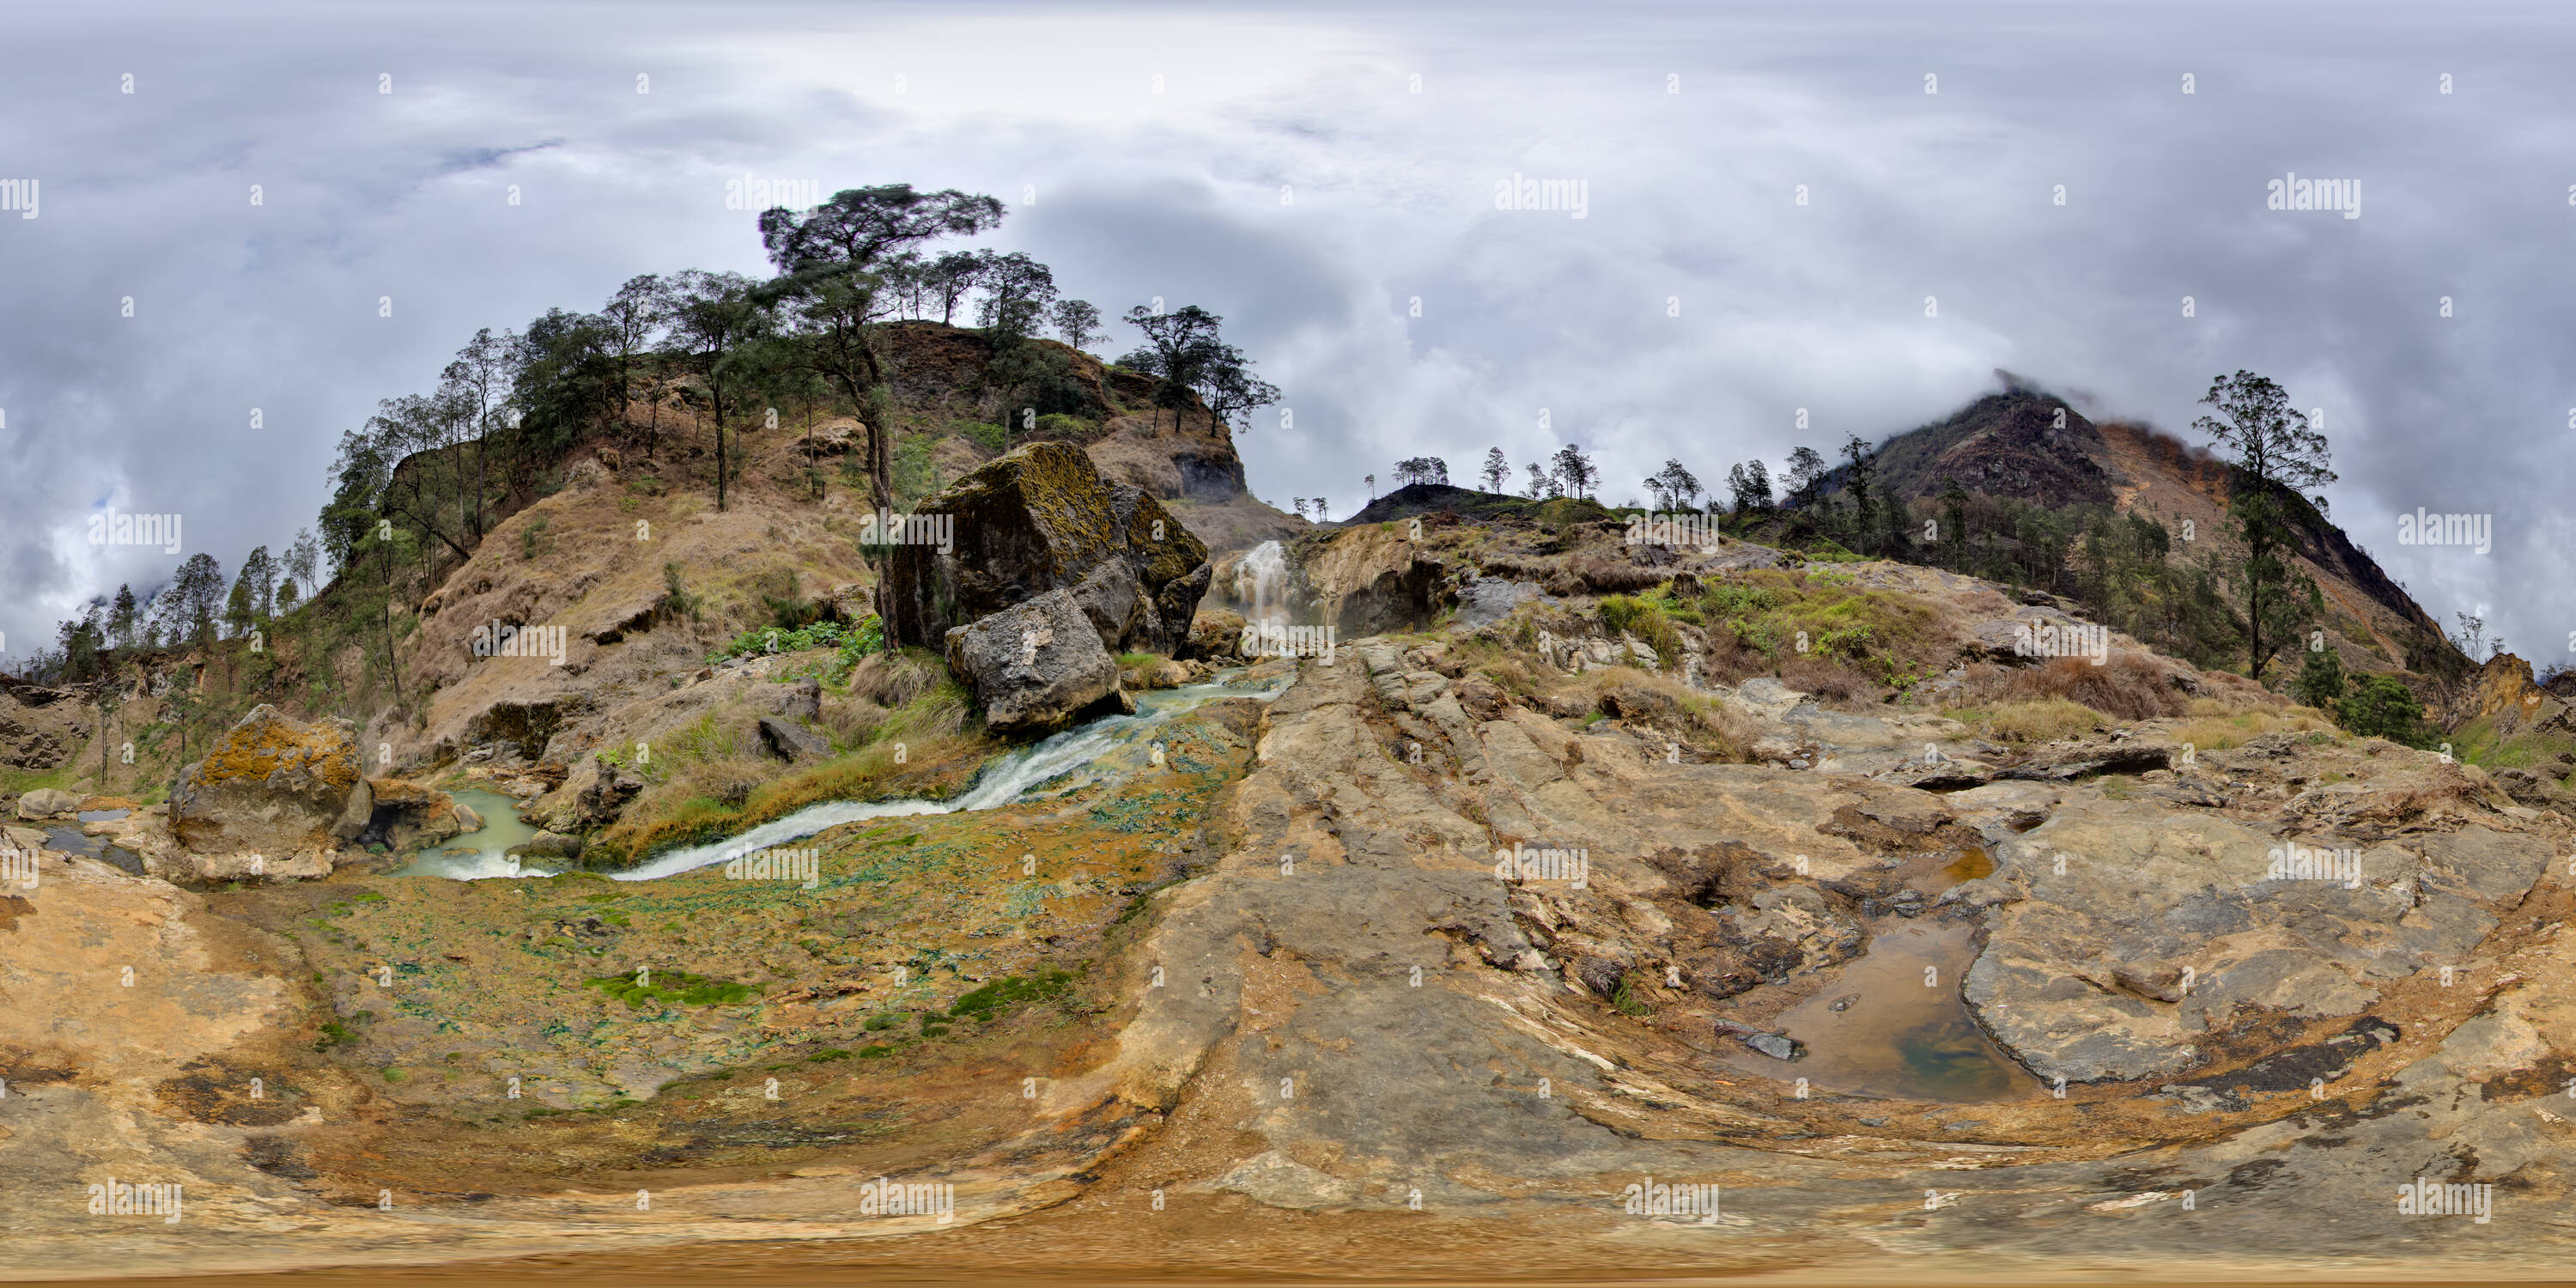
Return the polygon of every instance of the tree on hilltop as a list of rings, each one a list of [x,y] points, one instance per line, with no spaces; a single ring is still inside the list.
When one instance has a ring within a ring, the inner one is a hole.
[[[1739,515],[1769,510],[1773,504],[1772,484],[1765,463],[1757,459],[1732,466],[1727,477],[1733,511]]]
[[[1599,470],[1590,457],[1577,444],[1565,444],[1552,457],[1552,474],[1566,492],[1577,497],[1586,497],[1599,480]]]
[[[2215,379],[2201,402],[2217,414],[2198,416],[2193,425],[2233,454],[2229,508],[2247,550],[2232,579],[2244,604],[2250,676],[2259,683],[2268,662],[2297,631],[2303,619],[2295,569],[2289,560],[2297,548],[2292,509],[2300,494],[2335,481],[2327,439],[2294,410],[2284,390],[2273,381],[2242,369]]]
[[[1661,470],[1645,479],[1644,483],[1657,500],[1657,508],[1666,511],[1694,508],[1702,487],[1694,475],[1676,459],[1668,459]]]
[[[792,301],[789,313],[802,362],[851,401],[864,431],[872,500],[879,509],[892,505],[891,430],[886,421],[883,368],[874,343],[874,327],[894,311],[898,296],[890,281],[922,272],[913,248],[937,238],[975,235],[999,226],[1006,212],[997,198],[954,190],[919,192],[906,183],[844,190],[801,216],[783,206],[763,212],[759,223],[764,247],[780,276],[762,289],[767,299]],[[928,272],[946,323],[983,271],[984,262],[969,252],[942,255]],[[998,316],[1013,325],[1027,325],[1020,312],[1036,291],[1032,274]],[[693,348],[703,373],[710,342],[701,317]],[[721,497],[724,458],[718,453]],[[1054,294],[1050,277],[1044,293]]]
[[[665,350],[705,383],[714,431],[718,512],[725,510],[729,465],[725,434],[729,390],[735,392],[751,373],[746,369],[755,359],[754,346],[774,328],[773,314],[756,292],[754,282],[740,274],[687,270],[666,280],[666,298],[671,324]],[[818,279],[816,285],[829,289],[831,278]]]
[[[1445,460],[1435,457],[1421,456],[1397,462],[1392,474],[1395,487],[1400,488],[1414,484],[1437,484],[1446,485],[1448,481]]]

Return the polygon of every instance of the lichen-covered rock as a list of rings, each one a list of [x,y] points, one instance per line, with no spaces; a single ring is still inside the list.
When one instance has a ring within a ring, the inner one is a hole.
[[[1030,443],[973,471],[917,508],[949,538],[948,550],[932,543],[897,546],[880,599],[889,635],[896,643],[939,648],[951,631],[1051,591],[1081,588],[1081,601],[1106,652],[1147,651],[1168,655],[1178,651],[1211,575],[1205,545],[1143,489],[1106,482],[1083,449],[1063,442]]]
[[[1118,668],[1070,592],[1059,588],[951,631],[946,636],[947,658],[952,670],[974,688],[990,729],[1005,733],[1060,728],[1081,712],[1119,693]]]
[[[332,825],[341,818],[362,779],[354,726],[344,720],[298,721],[263,703],[250,711],[216,743],[203,760],[183,768],[173,800],[173,828],[179,842],[202,854],[257,853],[280,857],[330,847]]]

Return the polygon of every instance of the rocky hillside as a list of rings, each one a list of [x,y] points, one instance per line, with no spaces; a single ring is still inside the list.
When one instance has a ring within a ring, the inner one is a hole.
[[[1157,691],[1030,759],[972,742],[970,759],[836,780],[916,799],[762,836],[784,867],[453,881],[340,867],[323,880],[165,881],[77,853],[81,800],[34,798],[35,882],[0,897],[0,1062],[10,1083],[0,1157],[21,1191],[71,1197],[9,1206],[0,1235],[21,1268],[136,1273],[462,1260],[584,1248],[655,1265],[939,1265],[975,1273],[1128,1273],[1142,1257],[1189,1273],[1452,1274],[1467,1249],[1539,1273],[1802,1269],[1815,1274],[2031,1273],[2108,1255],[2236,1277],[2443,1261],[2458,1275],[2565,1254],[2565,1051],[2576,1048],[2575,905],[2556,865],[2576,842],[2576,809],[2556,773],[2495,776],[2449,757],[2353,736],[2251,684],[2092,630],[2063,602],[1919,565],[1819,561],[1751,542],[1631,547],[1615,520],[1429,514],[1286,541],[1294,626],[1336,626],[1335,640],[1240,634],[1261,657],[1217,685]],[[636,677],[602,704],[779,702],[904,696],[887,654],[804,691],[805,649],[657,678],[617,653],[673,626],[631,626],[586,655],[589,677]],[[312,835],[362,744],[330,729],[246,722],[213,757],[206,791],[287,790],[274,818]],[[185,1187],[184,1218],[92,1217],[77,1197],[106,1177]],[[1066,596],[1069,635],[1140,565],[1105,557],[985,621]],[[2417,1180],[2489,1188],[2493,1223],[2401,1215],[2391,1196]],[[749,804],[870,764],[870,751],[771,767]],[[976,759],[1027,790],[954,805]],[[886,1206],[878,1178],[924,1187],[925,1206]],[[2496,673],[2496,714],[2540,703]]]
[[[2151,427],[2123,420],[2096,424],[2064,399],[2015,381],[2006,391],[1982,397],[1945,420],[1895,436],[1880,448],[1875,466],[1881,485],[1922,513],[1938,514],[1940,494],[1953,479],[1973,497],[2016,501],[2056,512],[2092,505],[2155,519],[2171,534],[2176,558],[2190,559],[2241,552],[2227,517],[2228,472],[2222,462]],[[2298,537],[2297,569],[2314,579],[2328,605],[2321,624],[2351,672],[2402,672],[2425,669],[2428,658],[2447,650],[2440,625],[2307,499],[2285,496]]]

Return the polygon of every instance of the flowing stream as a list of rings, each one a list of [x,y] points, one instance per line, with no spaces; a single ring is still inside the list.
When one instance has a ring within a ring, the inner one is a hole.
[[[1148,763],[1155,732],[1170,719],[1212,701],[1232,697],[1273,698],[1288,686],[1286,674],[1261,682],[1242,682],[1239,670],[1229,670],[1209,683],[1135,693],[1137,714],[1109,716],[1057,734],[989,762],[971,787],[953,800],[832,801],[819,803],[720,841],[666,851],[629,870],[602,874],[621,881],[649,881],[724,862],[734,855],[784,844],[844,824],[888,817],[952,813],[989,809],[1026,799],[1037,789],[1063,790],[1132,772]],[[534,828],[519,822],[507,799],[483,792],[460,791],[455,798],[476,808],[488,822],[485,831],[463,835],[441,852],[419,856],[402,872],[462,879],[553,875],[557,869],[520,863],[502,852],[533,834]]]

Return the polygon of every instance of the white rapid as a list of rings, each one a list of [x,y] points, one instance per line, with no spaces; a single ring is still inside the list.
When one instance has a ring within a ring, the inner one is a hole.
[[[880,802],[826,801],[719,842],[665,852],[628,871],[606,874],[620,881],[654,880],[725,861],[735,855],[779,845],[840,825],[880,818],[983,810],[1016,802],[1041,785],[1070,774],[1067,786],[1125,771],[1137,757],[1122,754],[1151,742],[1151,732],[1174,716],[1219,698],[1246,696],[1266,701],[1285,689],[1287,677],[1260,684],[1242,684],[1224,676],[1210,683],[1136,694],[1138,714],[1107,717],[1055,735],[987,766],[971,788],[950,802],[913,799]]]
[[[1261,543],[1246,554],[1236,567],[1234,593],[1236,601],[1250,605],[1246,621],[1256,625],[1268,622],[1286,623],[1288,616],[1286,599],[1288,568],[1284,548],[1280,542],[1273,540]]]

